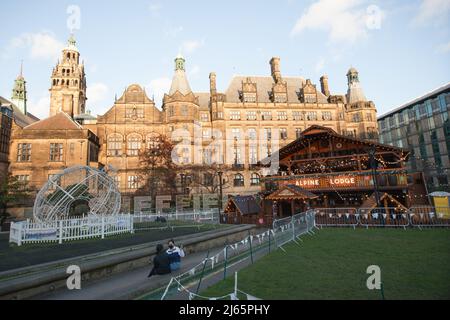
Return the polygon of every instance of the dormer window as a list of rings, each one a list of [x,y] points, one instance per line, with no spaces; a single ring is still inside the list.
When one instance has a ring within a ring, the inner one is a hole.
[[[282,93],[277,93],[273,95],[275,96],[274,97],[273,99],[275,103],[285,103],[287,102],[287,98],[286,94]]]
[[[242,96],[242,101],[245,103],[256,103],[256,93],[243,93]]]

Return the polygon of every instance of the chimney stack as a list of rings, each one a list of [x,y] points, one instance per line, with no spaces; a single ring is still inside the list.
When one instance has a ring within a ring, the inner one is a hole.
[[[328,81],[328,77],[327,75],[323,75],[320,79],[321,89],[321,91],[325,96],[329,97],[330,95],[330,93]]]
[[[210,90],[211,96],[213,96],[217,94],[216,81],[216,74],[213,72],[212,71],[209,75],[210,83]]]
[[[273,57],[270,61],[271,69],[271,73],[275,83],[280,83],[282,78],[281,79],[280,64],[280,58],[278,57]]]

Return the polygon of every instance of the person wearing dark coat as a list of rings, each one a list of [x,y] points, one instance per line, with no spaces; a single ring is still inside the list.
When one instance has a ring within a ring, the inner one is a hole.
[[[153,267],[148,277],[150,277],[153,275],[162,275],[171,273],[169,255],[165,252],[162,244],[158,244],[156,248],[157,253],[156,255],[153,259]]]

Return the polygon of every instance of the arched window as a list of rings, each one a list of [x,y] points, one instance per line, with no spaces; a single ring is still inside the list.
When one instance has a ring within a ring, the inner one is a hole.
[[[251,176],[251,185],[254,186],[259,185],[260,183],[260,177],[258,173],[252,173]]]
[[[113,134],[109,136],[108,135],[107,146],[107,155],[110,156],[120,156],[122,155],[122,151],[123,137],[119,134]]]
[[[244,178],[242,174],[239,173],[234,176],[234,186],[236,187],[240,187],[244,186]]]
[[[61,80],[61,85],[64,85],[65,84],[64,80]]]
[[[139,151],[141,147],[141,143],[142,139],[140,135],[136,134],[130,134],[127,139],[127,155],[130,156],[137,156],[139,155]]]

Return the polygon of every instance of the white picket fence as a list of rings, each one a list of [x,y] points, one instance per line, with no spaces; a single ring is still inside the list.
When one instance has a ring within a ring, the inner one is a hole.
[[[11,223],[10,236],[9,243],[15,243],[19,246],[26,243],[36,243],[57,242],[60,244],[65,241],[78,240],[98,237],[103,239],[107,236],[125,233],[134,233],[133,216],[129,214],[120,214],[112,216],[89,216],[77,218],[58,220],[46,223],[43,223],[29,220]]]
[[[155,222],[163,220],[168,221],[194,221],[202,223],[220,223],[220,218],[217,210],[207,210],[209,211],[195,212],[186,212],[180,213],[176,212],[172,213],[136,213],[133,215],[135,223],[148,222]]]

